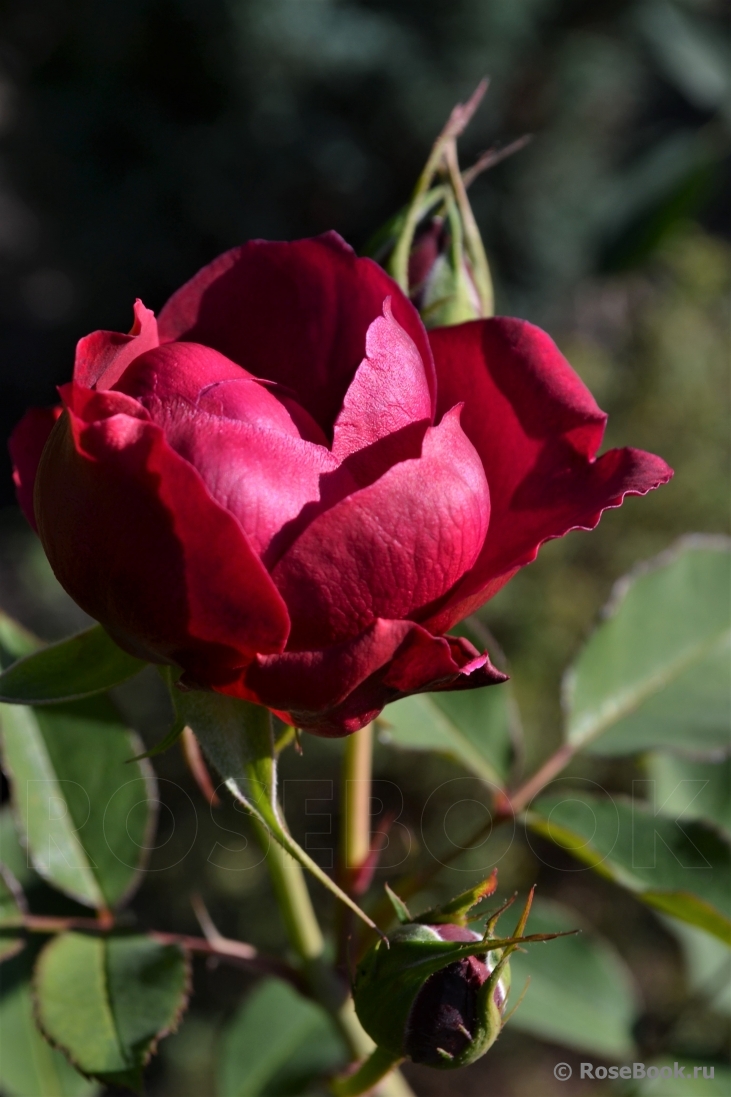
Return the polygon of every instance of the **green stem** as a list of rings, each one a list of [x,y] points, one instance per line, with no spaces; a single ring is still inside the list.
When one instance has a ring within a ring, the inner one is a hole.
[[[343,772],[343,785],[344,807],[342,839],[342,856],[345,879],[359,870],[370,854],[371,822],[371,790],[372,766],[373,724],[369,724],[346,739]]]
[[[370,1053],[374,1045],[359,1023],[346,987],[324,957],[325,943],[311,900],[301,866],[274,840],[256,819],[254,825],[261,845],[266,852],[267,865],[279,908],[291,948],[300,960],[313,996],[332,1016],[354,1058],[359,1059]]]
[[[332,1017],[354,1060],[365,1060],[374,1050],[374,1044],[362,1027],[356,1015],[353,1000],[343,982],[325,957],[325,942],[311,901],[302,867],[271,836],[265,827],[257,819],[251,819],[260,843],[266,854],[267,866],[291,948],[299,959],[312,995]],[[379,1097],[414,1097],[412,1092],[400,1074],[394,1072],[379,1088]]]
[[[369,1091],[402,1061],[403,1057],[396,1056],[382,1048],[377,1047],[356,1072],[346,1076],[341,1076],[331,1081],[331,1090],[335,1097],[356,1097]],[[383,1092],[382,1087],[379,1092]]]

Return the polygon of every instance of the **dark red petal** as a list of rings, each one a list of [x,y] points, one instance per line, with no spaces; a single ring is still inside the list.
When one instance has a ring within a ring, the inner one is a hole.
[[[102,623],[123,646],[157,661],[173,660],[188,670],[204,685],[211,670],[244,665],[258,652],[282,651],[289,627],[286,608],[259,559],[249,545],[236,520],[211,498],[198,473],[169,447],[159,426],[121,413],[88,425],[69,410],[54,428],[39,468],[37,493],[39,533],[58,580],[82,608]]]
[[[159,342],[157,324],[153,312],[145,308],[139,298],[134,305],[134,323],[129,335],[100,330],[81,339],[77,345],[73,378],[75,382],[89,388],[108,389],[116,384],[129,364],[142,352],[157,346]]]
[[[340,460],[418,422],[430,423],[432,414],[430,391],[423,363],[414,342],[393,318],[390,299],[386,299],[383,308],[384,314],[370,324],[366,336],[365,357],[359,366],[347,392],[335,423],[332,451]]]
[[[535,559],[540,543],[577,528],[593,529],[605,508],[619,506],[626,494],[643,494],[667,481],[673,473],[661,458],[633,449],[614,450],[595,460],[606,417],[548,335],[529,323],[509,318],[495,318],[429,332],[438,372],[440,405],[446,407],[458,400],[464,401],[463,428],[482,458],[491,494],[490,530],[477,563],[429,620],[429,627],[442,632],[490,598],[519,567]]]
[[[387,274],[370,259],[358,258],[335,232],[315,238],[291,242],[252,241],[221,256],[199,272],[170,299],[158,317],[161,343],[185,338],[217,349],[255,375],[284,384],[329,435],[348,387],[362,359],[368,326],[381,314],[384,299],[391,295],[394,318],[414,341],[424,364],[433,401],[436,392],[431,351],[417,311]]]
[[[454,638],[433,636],[413,622],[378,619],[360,636],[322,651],[286,652],[280,655],[260,657],[246,669],[242,678],[215,686],[222,692],[263,703],[300,727],[320,735],[337,737],[351,733],[375,718],[386,704],[410,693],[440,689],[471,688],[502,682],[507,677],[492,666],[487,655],[481,655],[466,641],[454,642]]]
[[[272,575],[288,606],[292,623],[289,650],[319,648],[354,637],[379,617],[408,618],[444,594],[473,564],[482,546],[489,521],[489,494],[478,456],[460,428],[458,407],[446,414],[441,424],[426,431],[421,458],[394,465],[374,484],[352,494],[315,519],[275,566]]]
[[[78,418],[86,423],[92,423],[120,414],[148,421],[150,417],[143,405],[133,398],[123,393],[112,390],[99,391],[84,387],[73,381],[58,388],[64,407],[71,409]]]
[[[55,422],[63,410],[60,406],[55,408],[32,408],[28,410],[12,432],[8,441],[8,447],[13,467],[13,476],[18,502],[26,518],[33,529],[37,531],[33,500],[36,475],[42,453]]]
[[[168,444],[198,471],[214,499],[237,518],[253,549],[271,566],[289,546],[306,523],[327,507],[331,506],[357,487],[347,470],[340,467],[328,448],[302,440],[292,423],[292,432],[269,429],[257,424],[215,416],[191,409],[185,415],[178,407],[177,414],[166,421],[157,414],[155,419],[164,429]],[[280,405],[282,414],[288,417],[286,410]]]

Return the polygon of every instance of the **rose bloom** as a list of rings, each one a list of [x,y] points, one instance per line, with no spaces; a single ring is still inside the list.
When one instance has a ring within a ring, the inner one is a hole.
[[[386,703],[415,692],[477,688],[505,679],[467,640],[444,634],[494,595],[551,538],[597,525],[602,510],[667,482],[672,472],[660,458],[632,448],[614,449],[597,458],[606,417],[546,333],[520,319],[494,318],[426,332],[414,307],[381,267],[356,255],[335,233],[291,243],[254,241],[219,256],[172,296],[157,318],[138,301],[130,334],[97,331],[78,342],[73,381],[59,388],[63,408],[30,410],[10,438],[19,499],[62,586],[128,653],[183,668],[182,683],[257,702],[302,728],[331,737],[353,732],[375,717]]]

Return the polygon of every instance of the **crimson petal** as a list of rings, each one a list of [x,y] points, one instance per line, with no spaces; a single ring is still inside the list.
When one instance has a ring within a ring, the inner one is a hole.
[[[378,619],[357,637],[326,649],[260,657],[247,668],[243,678],[216,687],[222,692],[256,701],[275,709],[289,722],[321,735],[339,737],[353,732],[375,718],[386,704],[411,693],[442,689],[475,688],[504,681],[507,677],[491,665],[487,654],[481,655],[466,640],[432,635],[419,625],[408,621]]]
[[[606,417],[549,336],[530,323],[510,318],[496,318],[433,330],[429,334],[437,368],[440,407],[448,407],[458,400],[464,401],[463,428],[482,458],[491,494],[490,530],[477,563],[428,619],[429,627],[442,632],[484,603],[523,565],[535,559],[541,543],[575,529],[593,529],[605,508],[619,506],[626,494],[643,494],[669,480],[673,472],[660,457],[634,449],[613,450],[596,459]]]
[[[368,326],[381,314],[384,299],[391,295],[394,318],[413,340],[424,363],[433,404],[436,386],[430,348],[417,311],[389,276],[370,259],[359,258],[335,232],[315,238],[291,242],[251,241],[222,255],[200,271],[168,300],[158,319],[161,342],[188,339],[215,348],[253,374],[282,384],[292,391],[329,436],[347,390],[362,359]]]
[[[257,653],[283,650],[289,626],[286,607],[234,517],[213,501],[198,473],[169,447],[159,426],[144,419],[120,413],[88,424],[78,417],[72,405],[54,427],[39,468],[37,491],[41,500],[39,530],[46,552],[59,581],[82,608],[102,623],[124,648],[153,661],[175,660],[205,685],[212,668],[243,666]],[[73,406],[74,389],[63,393]]]
[[[159,344],[157,323],[152,311],[147,309],[138,298],[134,306],[134,323],[129,335],[103,330],[94,332],[80,340],[77,345],[73,378],[75,382],[90,388],[94,387],[100,390],[108,389],[115,385],[128,366],[137,356]]]
[[[288,606],[292,623],[289,649],[304,650],[340,642],[365,630],[377,617],[409,618],[445,593],[474,563],[485,539],[490,509],[487,485],[477,453],[460,428],[458,407],[451,409],[438,426],[427,430],[420,459],[403,461],[388,470],[377,482],[347,497],[314,520],[279,561],[271,574]]]

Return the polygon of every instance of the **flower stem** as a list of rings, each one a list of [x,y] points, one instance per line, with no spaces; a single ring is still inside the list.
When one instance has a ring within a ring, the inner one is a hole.
[[[374,1045],[358,1022],[347,988],[324,957],[325,943],[310,897],[302,868],[278,843],[272,840],[263,825],[253,821],[259,840],[266,853],[266,860],[271,880],[290,945],[299,959],[313,995],[320,1004],[331,1014],[353,1057],[359,1059],[370,1053]]]
[[[371,799],[373,724],[368,725],[346,738],[343,771],[343,790],[344,806],[341,853],[345,878],[356,873],[369,856],[371,833]]]
[[[331,1082],[331,1090],[335,1097],[355,1097],[368,1092],[403,1060],[403,1057],[396,1056],[378,1046],[361,1065],[356,1072],[348,1075],[342,1075]]]
[[[311,900],[302,868],[269,834],[265,827],[256,820],[251,819],[260,843],[265,851],[268,870],[291,948],[297,955],[312,995],[331,1016],[354,1060],[367,1060],[374,1050],[374,1044],[362,1027],[357,1017],[351,996],[345,983],[325,957],[325,942]],[[378,1090],[379,1097],[413,1097],[412,1091],[399,1073],[386,1077]]]

